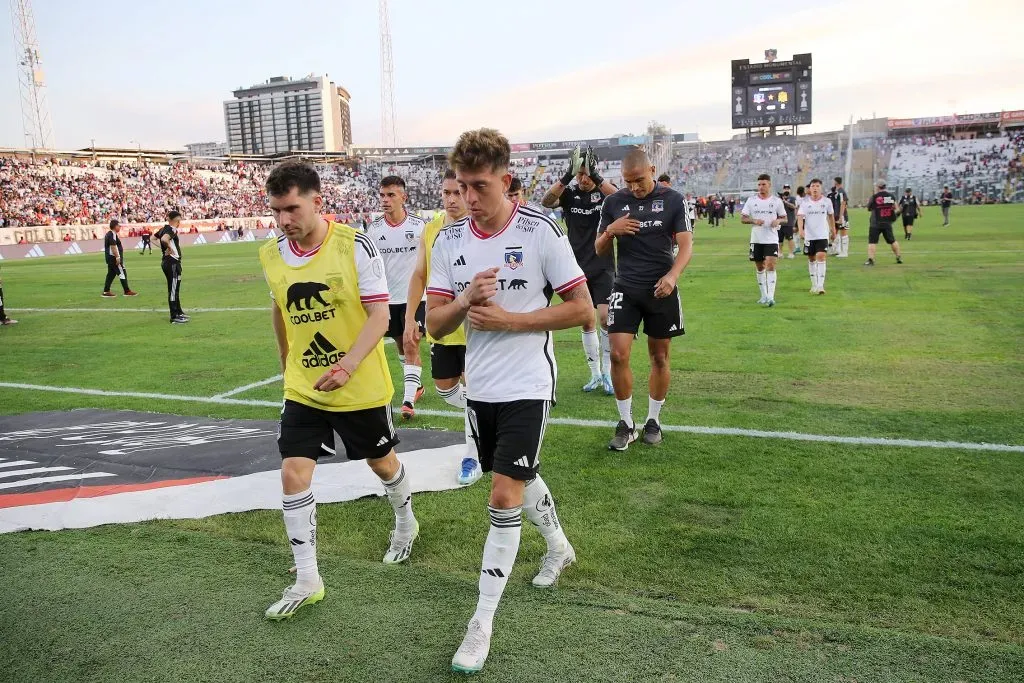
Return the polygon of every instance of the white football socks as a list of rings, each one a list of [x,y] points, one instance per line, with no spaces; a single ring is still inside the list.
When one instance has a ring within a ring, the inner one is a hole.
[[[756,276],[760,292],[761,298],[766,298],[767,296],[766,273],[763,271],[757,271]]]
[[[588,367],[590,368],[592,378],[600,375],[600,344],[597,331],[595,330],[590,332],[582,331],[582,341]]]
[[[492,632],[494,615],[515,562],[521,538],[521,520],[522,508],[498,509],[488,506],[491,524],[484,548],[479,583],[479,601],[473,618],[479,620],[485,631]]]
[[[625,421],[630,428],[634,428],[634,424],[631,412],[632,397],[620,400],[616,398],[616,403],[619,415],[621,420]]]
[[[649,410],[647,420],[653,419],[656,423],[660,424],[660,413],[665,399],[659,401],[649,396]]]
[[[546,540],[548,552],[562,552],[568,547],[568,541],[558,519],[553,499],[545,482],[538,476],[526,484],[524,495],[523,508],[527,518],[540,532]]]
[[[607,328],[599,327],[598,330],[600,342],[601,356],[601,371],[605,374],[611,375],[610,347],[609,334]]]
[[[818,262],[818,279],[819,283],[818,288],[820,290],[824,290],[826,274],[827,265],[827,261]]]
[[[846,257],[848,256],[849,242],[849,234],[844,236],[840,236],[840,252],[841,256]]]
[[[403,401],[411,404],[415,403],[416,394],[421,384],[421,377],[422,367],[417,365],[404,364],[404,397]]]
[[[387,496],[395,513],[396,521],[396,531],[400,534],[411,534],[415,528],[416,521],[413,512],[411,497],[411,487],[406,475],[404,464],[400,464],[399,470],[391,480],[382,482],[385,488]]]
[[[770,300],[774,300],[777,278],[777,271],[771,270],[766,272],[766,288],[767,296]]]
[[[286,531],[291,545],[297,573],[296,586],[300,589],[317,589],[321,582],[318,570],[316,554],[316,510],[315,501],[311,488],[297,494],[283,495],[282,509]]]
[[[435,386],[437,392],[447,404],[464,412],[464,430],[466,445],[466,457],[471,457],[478,460],[476,441],[473,439],[466,399],[466,386],[460,383],[449,389],[441,389]]]
[[[812,288],[817,289],[817,274],[816,261],[812,260],[808,260],[808,270]]]

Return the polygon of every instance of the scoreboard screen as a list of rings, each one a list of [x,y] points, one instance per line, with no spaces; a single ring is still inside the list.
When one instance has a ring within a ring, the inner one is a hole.
[[[732,129],[775,126],[803,125],[812,123],[812,66],[811,53],[795,55],[792,60],[750,64],[749,60],[732,60],[731,110],[732,109]]]

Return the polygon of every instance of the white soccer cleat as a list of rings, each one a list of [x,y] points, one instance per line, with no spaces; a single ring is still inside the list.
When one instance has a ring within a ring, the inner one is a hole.
[[[567,544],[566,549],[561,552],[552,552],[550,551],[543,556],[539,573],[533,579],[532,584],[536,587],[540,587],[545,588],[553,586],[557,581],[562,571],[576,560],[575,552],[571,544]]]
[[[465,638],[452,659],[451,666],[453,671],[464,673],[475,673],[482,670],[486,661],[489,651],[491,634],[485,630],[479,620],[473,619],[469,624]]]
[[[767,303],[768,299],[768,297],[767,296],[763,296],[756,302],[760,305],[763,305]]]
[[[392,530],[390,538],[390,546],[383,559],[383,564],[397,564],[403,562],[408,559],[411,555],[414,540],[418,537],[419,527],[418,521],[416,521],[414,530],[411,535],[399,535],[397,530]]]
[[[325,595],[325,589],[322,579],[317,589],[298,589],[295,584],[285,589],[281,599],[270,606],[265,613],[266,619],[276,621],[291,618],[299,608],[321,601]]]

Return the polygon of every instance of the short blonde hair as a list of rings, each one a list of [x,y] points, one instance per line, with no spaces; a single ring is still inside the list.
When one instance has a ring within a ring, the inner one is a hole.
[[[453,169],[470,171],[507,169],[510,163],[511,150],[508,140],[498,130],[487,128],[482,128],[477,130],[467,131],[462,134],[448,157],[448,163]]]

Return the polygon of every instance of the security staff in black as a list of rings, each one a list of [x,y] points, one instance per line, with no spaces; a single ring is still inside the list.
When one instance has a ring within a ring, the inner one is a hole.
[[[873,216],[869,233],[868,258],[864,265],[875,266],[874,258],[880,235],[889,244],[896,257],[897,265],[902,263],[900,248],[899,244],[895,239],[893,231],[893,223],[900,211],[898,199],[886,190],[886,183],[878,180],[877,191],[868,201],[867,207]]]
[[[168,223],[155,234],[156,238],[160,245],[162,254],[161,268],[167,281],[170,322],[174,324],[180,324],[189,322],[189,317],[184,314],[180,302],[180,285],[182,269],[181,264],[181,254],[177,231],[181,218],[179,211],[171,211],[168,215]]]
[[[630,355],[634,337],[643,323],[650,358],[649,409],[643,432],[644,444],[655,445],[661,442],[660,411],[668,391],[670,379],[669,353],[671,338],[685,333],[677,281],[692,256],[692,228],[683,196],[674,190],[656,185],[654,178],[655,169],[643,149],[636,148],[628,151],[622,163],[622,178],[626,187],[605,199],[596,247],[597,254],[605,256],[617,248],[617,273],[609,302],[608,324],[611,341],[612,380],[620,419],[609,449],[623,451],[638,437],[631,411],[633,384]],[[678,246],[678,254],[673,258],[673,246]]]
[[[578,264],[585,274],[592,301],[598,313],[599,329],[592,318],[582,329],[583,350],[591,373],[588,381],[582,388],[587,393],[601,388],[606,394],[613,394],[610,361],[610,344],[608,334],[608,302],[614,278],[614,256],[610,253],[599,257],[594,247],[601,216],[601,207],[606,197],[619,189],[601,177],[593,150],[576,147],[569,158],[569,166],[562,178],[551,187],[542,199],[542,206],[551,209],[560,206],[566,223],[568,238]]]
[[[126,270],[124,266],[123,255],[123,247],[118,234],[120,227],[118,219],[111,219],[109,229],[104,238],[104,252],[107,269],[106,277],[102,294],[104,298],[117,297],[110,289],[115,278],[119,279],[125,296],[134,296],[138,294],[131,290],[128,283]]]
[[[912,227],[915,219],[922,214],[921,206],[910,188],[907,188],[903,197],[900,198],[900,206],[905,237],[909,241],[912,237]]]

